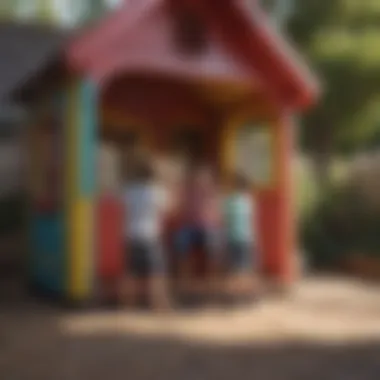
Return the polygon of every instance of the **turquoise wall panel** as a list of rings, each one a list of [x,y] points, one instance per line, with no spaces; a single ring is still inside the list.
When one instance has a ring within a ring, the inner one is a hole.
[[[80,93],[81,112],[79,129],[79,174],[79,196],[87,197],[95,195],[96,185],[97,141],[97,125],[98,121],[97,108],[97,88],[95,84],[88,80],[84,80],[81,84]]]
[[[31,261],[31,277],[34,283],[46,291],[53,292],[59,294],[63,294],[65,286],[65,274],[66,270],[64,243],[64,224],[60,215],[40,215],[33,218],[31,229],[31,246],[32,250]]]

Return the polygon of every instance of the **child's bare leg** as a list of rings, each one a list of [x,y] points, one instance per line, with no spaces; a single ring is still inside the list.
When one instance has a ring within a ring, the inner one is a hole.
[[[250,275],[245,273],[242,273],[238,275],[237,280],[237,290],[239,295],[247,295],[251,288],[251,284],[252,280]]]
[[[113,285],[113,289],[109,280],[105,280],[101,282],[101,285],[99,290],[97,294],[97,297],[100,302],[107,302],[111,300],[114,295],[115,297],[115,290],[117,291],[119,289],[115,289],[115,285],[114,287]],[[116,285],[120,286],[119,284]]]
[[[246,296],[249,297],[254,295],[258,293],[259,291],[259,283],[258,279],[256,275],[252,273],[245,273],[240,276],[239,281],[239,292],[242,296]]]
[[[251,286],[250,290],[254,295],[260,293],[261,289],[261,284],[260,279],[257,273],[252,273],[250,277],[251,279],[250,286]]]
[[[216,296],[220,293],[222,289],[222,285],[221,272],[219,263],[215,260],[211,260],[208,266],[207,285],[206,283],[208,293],[211,297]]]
[[[122,305],[130,306],[134,306],[136,305],[138,300],[139,286],[139,282],[135,277],[130,275],[125,275],[127,276],[123,277],[120,283],[119,290],[119,299]]]
[[[183,294],[187,294],[193,291],[192,276],[192,263],[190,258],[186,257],[186,258],[181,259],[181,261],[179,264],[179,271],[178,276],[179,274],[178,283],[179,291]]]
[[[159,310],[166,310],[170,308],[170,300],[169,296],[167,280],[165,276],[161,275],[154,275],[149,279],[148,288],[148,294],[150,302],[153,308]]]
[[[239,289],[240,291],[239,284],[239,276],[235,275],[231,275],[227,280],[227,282],[226,291],[228,296],[235,296],[239,294]]]

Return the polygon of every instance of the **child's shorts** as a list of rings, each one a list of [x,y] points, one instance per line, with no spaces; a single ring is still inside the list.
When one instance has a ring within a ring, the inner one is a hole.
[[[188,226],[182,228],[176,233],[175,240],[175,246],[176,250],[181,258],[186,258],[193,250],[198,249],[205,249],[206,253],[210,258],[214,258],[218,255],[222,248],[220,232],[217,228],[207,228],[200,226]]]
[[[254,259],[256,252],[254,245],[249,242],[228,241],[227,244],[227,250],[226,254],[227,258],[226,263],[228,272],[234,272],[232,273],[241,272],[248,272],[253,271]]]
[[[132,240],[126,247],[126,269],[130,271],[132,275],[139,277],[144,277],[154,275],[165,275],[166,269],[165,261],[161,243],[156,241]]]

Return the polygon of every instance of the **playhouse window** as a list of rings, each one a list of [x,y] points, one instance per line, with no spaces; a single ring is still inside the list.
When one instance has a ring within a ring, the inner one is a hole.
[[[274,146],[273,135],[270,129],[264,125],[259,125],[252,123],[247,123],[241,127],[237,134],[235,142],[236,161],[236,169],[248,177],[252,181],[255,186],[270,186],[274,178]]]
[[[119,153],[117,149],[113,143],[106,142],[102,142],[99,147],[98,176],[98,186],[101,193],[107,193],[118,192],[121,186],[120,168]]]
[[[124,179],[129,179],[131,175],[131,169],[133,165],[133,152],[140,148],[142,143],[141,135],[137,131],[129,130],[121,130],[123,131],[105,133],[103,137],[103,142],[110,144],[115,147],[115,153],[117,156],[117,161],[119,161],[120,171],[121,174]]]

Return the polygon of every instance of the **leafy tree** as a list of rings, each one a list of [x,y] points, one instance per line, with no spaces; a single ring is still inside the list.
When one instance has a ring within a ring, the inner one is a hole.
[[[299,45],[321,77],[324,92],[319,106],[304,118],[303,139],[304,148],[314,155],[321,170],[321,179],[326,179],[329,160],[333,154],[350,153],[367,146],[372,137],[379,135],[380,117],[380,1],[374,0],[331,0],[327,2],[319,0],[295,0],[294,12],[288,26],[294,41]]]
[[[74,27],[81,26],[87,23],[101,18],[108,10],[116,7],[122,4],[123,0],[0,0],[0,18],[17,20],[21,19],[38,22],[52,22],[67,27]]]
[[[0,18],[3,19],[7,19],[12,18],[15,12],[15,2],[11,0],[1,0],[0,3]]]

